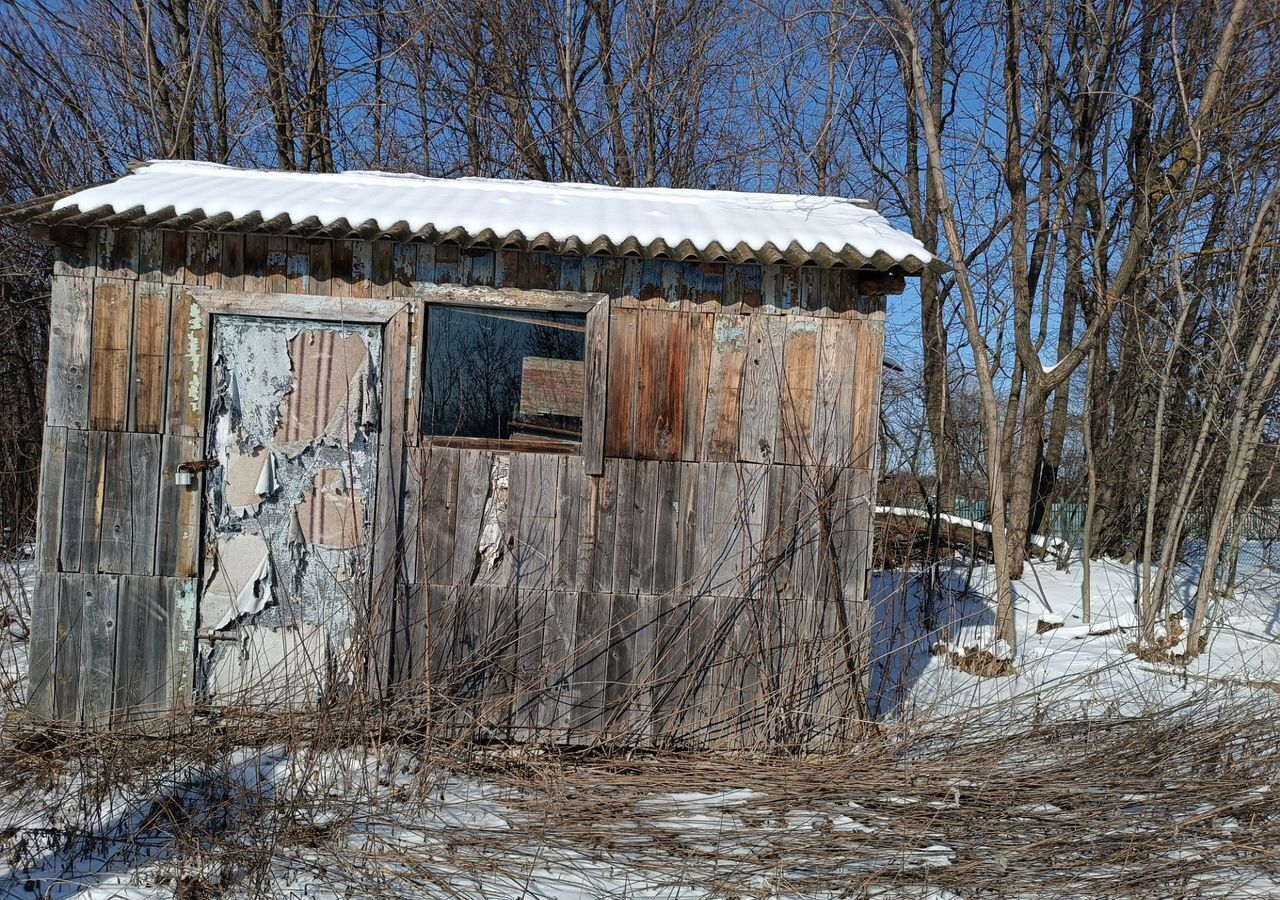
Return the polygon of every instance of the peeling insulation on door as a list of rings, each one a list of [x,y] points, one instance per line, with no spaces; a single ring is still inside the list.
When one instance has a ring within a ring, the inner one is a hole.
[[[223,315],[214,320],[208,455],[218,463],[206,481],[205,576],[199,605],[200,683],[203,699],[216,704],[310,703],[324,689],[336,657],[350,640],[358,608],[369,598],[369,545],[377,471],[381,334],[376,326]]]

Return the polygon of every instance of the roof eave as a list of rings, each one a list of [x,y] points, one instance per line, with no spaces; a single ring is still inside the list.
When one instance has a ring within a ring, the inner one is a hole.
[[[0,207],[0,220],[36,226],[112,227],[238,233],[284,233],[305,238],[372,237],[405,242],[441,243],[495,251],[516,248],[529,243],[520,233],[499,234],[487,229],[474,236],[457,227],[442,232],[434,227],[412,230],[404,222],[387,229],[345,226],[336,230],[333,222],[323,222],[314,217],[293,223],[285,214],[264,223],[260,218],[231,219],[227,213],[208,215],[199,210],[163,216],[149,215],[140,207],[116,212],[110,205],[82,211],[76,205],[55,210],[55,203],[75,192],[66,191]],[[951,267],[933,255],[927,262],[913,255],[898,259],[880,250],[868,258],[849,245],[835,251],[823,245],[810,251],[793,244],[783,250],[767,244],[755,248],[741,242],[730,250],[717,243],[701,249],[686,241],[674,249],[667,241],[657,240],[644,244],[631,238],[618,244],[602,235],[589,239],[580,236],[558,241],[544,234],[533,249],[564,255],[624,256],[719,263],[804,266],[882,272],[894,271],[917,277],[926,269],[942,275],[951,271]]]

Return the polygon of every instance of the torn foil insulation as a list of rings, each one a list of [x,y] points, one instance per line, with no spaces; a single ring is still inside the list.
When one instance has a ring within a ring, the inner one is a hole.
[[[208,453],[221,463],[206,480],[209,575],[199,607],[200,629],[239,634],[239,641],[217,640],[202,648],[206,690],[214,700],[231,685],[255,681],[228,675],[228,656],[251,646],[264,656],[249,667],[257,672],[273,667],[272,654],[347,646],[358,611],[368,599],[371,525],[377,473],[378,377],[381,370],[381,332],[376,326],[223,315],[214,318],[214,396],[210,397]],[[298,630],[318,632],[300,642],[287,636]],[[312,659],[307,671],[327,669]]]
[[[241,533],[215,539],[210,548],[210,562],[201,600],[201,618],[214,630],[219,630],[243,616],[259,614],[272,600],[271,560],[267,544],[261,535]]]

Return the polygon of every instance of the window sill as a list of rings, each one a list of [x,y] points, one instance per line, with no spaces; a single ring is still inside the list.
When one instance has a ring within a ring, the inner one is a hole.
[[[455,449],[485,450],[497,452],[546,453],[566,455],[581,455],[581,444],[557,441],[530,439],[498,439],[446,436],[428,436],[427,440],[428,446]]]

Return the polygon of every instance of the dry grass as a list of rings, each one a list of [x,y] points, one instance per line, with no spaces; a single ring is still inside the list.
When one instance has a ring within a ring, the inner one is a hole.
[[[576,751],[476,742],[487,712],[471,687],[475,660],[442,669],[424,690],[376,704],[356,691],[313,710],[266,713],[232,708],[205,720],[158,719],[143,729],[102,732],[9,725],[0,736],[0,854],[11,868],[0,872],[0,893],[57,897],[116,876],[188,898],[289,896],[323,887],[336,896],[540,897],[559,887],[569,895],[726,898],[918,896],[995,897],[1152,897],[1240,896],[1280,879],[1280,810],[1269,788],[1280,776],[1280,699],[1252,691],[1248,704],[1206,700],[1148,715],[1036,724],[1029,714],[1015,728],[991,726],[992,710],[955,719],[922,718],[876,729],[838,755],[788,755],[782,740],[768,753],[627,751],[625,743]],[[924,653],[924,633],[894,638],[895,653]],[[528,677],[532,694],[549,672]]]
[[[700,888],[717,897],[822,896],[938,888],[963,896],[1182,897],[1235,894],[1249,877],[1280,874],[1280,810],[1267,788],[1277,777],[1280,719],[1256,704],[1228,707],[1191,706],[1154,717],[1060,724],[1006,735],[973,733],[963,726],[893,731],[841,756],[793,758],[718,754],[635,753],[626,758],[546,753],[436,741],[396,722],[394,711],[342,707],[284,717],[245,717],[213,729],[107,735],[31,730],[0,745],[0,783],[9,805],[60,809],[47,833],[21,828],[3,833],[7,857],[36,871],[48,858],[108,861],[108,868],[129,868],[150,857],[147,877],[191,895],[277,896],[284,872],[364,896],[513,896],[517,885],[552,873],[609,890],[608,872],[634,886]],[[491,802],[502,828],[475,818]],[[381,720],[377,732],[351,724]]]

